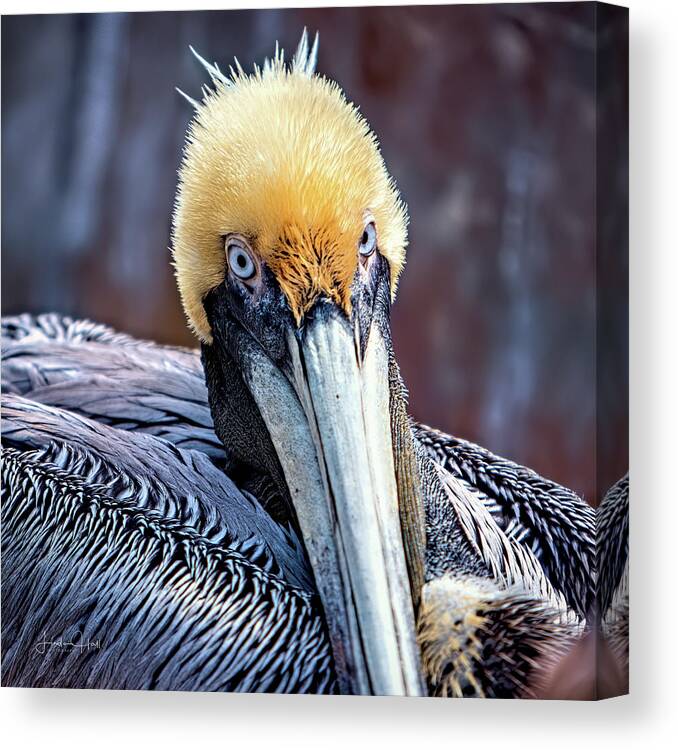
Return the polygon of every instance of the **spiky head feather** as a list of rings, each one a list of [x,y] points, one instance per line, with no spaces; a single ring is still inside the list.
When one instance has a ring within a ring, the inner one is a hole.
[[[358,245],[368,215],[376,222],[379,252],[389,261],[393,295],[405,258],[407,215],[397,190],[386,169],[376,138],[355,106],[348,102],[337,84],[314,74],[316,44],[310,53],[305,33],[291,65],[285,65],[282,52],[249,75],[238,65],[227,78],[217,67],[203,61],[212,79],[214,90],[206,90],[190,126],[180,176],[173,225],[173,258],[183,305],[191,326],[203,341],[211,341],[211,331],[203,305],[204,296],[223,281],[226,265],[223,237],[233,232],[245,236],[260,260],[266,263],[277,279],[298,323],[320,295],[326,295],[350,313],[350,289],[358,263]]]

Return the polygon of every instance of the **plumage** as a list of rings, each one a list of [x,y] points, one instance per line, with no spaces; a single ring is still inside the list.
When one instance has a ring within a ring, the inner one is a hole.
[[[97,472],[106,472],[113,483],[117,471],[125,471],[125,479],[118,491],[134,499],[140,507],[151,500],[163,512],[172,517],[178,517],[188,525],[195,526],[202,518],[207,523],[217,523],[244,543],[253,538],[258,539],[270,558],[269,566],[290,582],[312,589],[312,578],[304,558],[298,554],[300,545],[293,533],[277,525],[253,497],[240,491],[224,472],[216,468],[202,452],[181,449],[152,436],[109,427],[68,411],[47,406],[18,397],[3,395],[3,445],[20,450],[63,451],[75,461],[80,456],[89,457],[83,465],[83,480],[94,481]],[[91,475],[89,467],[93,461],[98,471]]]
[[[431,457],[467,487],[472,488],[492,516],[493,521],[508,537],[533,552],[553,586],[563,592],[569,606],[582,618],[586,617],[594,600],[593,556],[592,551],[595,545],[595,511],[584,503],[570,490],[540,476],[531,470],[495,455],[479,446],[423,425],[414,425],[414,433]]]
[[[419,638],[426,671],[437,695],[444,697],[534,697],[541,684],[531,676],[537,663],[544,667],[560,658],[574,642],[578,632],[559,619],[554,608],[538,595],[532,594],[520,585],[499,589],[483,578],[462,578],[446,575],[434,579],[424,586],[420,619]]]
[[[255,565],[285,581],[296,581],[313,603],[314,587],[300,543],[292,531],[275,525],[251,495],[243,495],[255,511],[237,534],[225,531],[230,521],[243,520],[243,506],[224,507],[223,498],[237,498],[240,493],[223,472],[236,473],[237,462],[225,451],[215,434],[198,351],[137,340],[100,324],[55,315],[21,316],[2,319],[3,446],[10,448],[11,472],[24,451],[30,466],[47,464],[50,472],[66,471],[84,486],[102,486],[120,502],[143,498],[150,508],[193,529],[220,529],[219,541],[233,552],[256,549]],[[579,631],[587,600],[572,592],[566,604],[554,591],[570,592],[568,572],[545,564],[543,550],[566,536],[569,523],[581,528],[582,565],[592,564],[592,513],[569,491],[521,467],[462,440],[414,422],[414,433],[423,453],[434,459],[438,469],[462,480],[455,491],[439,496],[429,495],[425,510],[429,534],[419,640],[431,657],[430,674],[441,674],[437,690],[440,695],[469,695],[476,679],[469,677],[473,650],[465,652],[463,674],[449,669],[451,658],[448,624],[459,596],[476,590],[495,607],[514,605],[527,616],[515,620],[517,635],[512,638],[518,658],[532,659],[542,650],[549,660],[558,657]],[[459,546],[455,533],[481,540],[492,551],[483,557],[496,560],[506,583],[505,600],[480,577],[461,590],[450,573],[455,571]],[[512,677],[523,679],[499,654],[494,669],[505,664],[492,696],[508,696]],[[91,677],[82,665],[71,678],[60,668],[66,686],[84,686],[99,674],[93,665]],[[116,675],[106,687],[154,687],[146,678]],[[324,631],[314,642],[320,663],[328,646]],[[270,547],[289,558],[283,574]],[[52,629],[60,632],[57,617],[38,621]],[[498,470],[491,487],[479,478]],[[539,575],[540,564],[555,577],[551,580]],[[30,671],[21,677],[28,685],[34,676]],[[322,689],[336,690],[332,677]],[[208,689],[198,680],[189,689]],[[482,670],[490,673],[493,666],[482,661]],[[228,689],[239,690],[241,685],[231,682]],[[506,532],[510,513],[514,524]],[[167,443],[181,450],[168,452]],[[149,622],[159,615],[148,611]],[[144,435],[154,436],[150,447]],[[512,492],[503,489],[502,478]]]
[[[263,548],[261,528],[250,538],[227,522],[239,517],[237,513],[219,514],[198,489],[193,497],[178,498],[175,485],[163,486],[157,479],[140,488],[138,467],[104,463],[98,454],[58,441],[34,450],[3,448],[3,683],[17,686],[137,689],[327,692],[334,690],[332,659],[316,597],[309,590],[289,584],[289,569],[283,578],[270,549]],[[216,487],[210,501],[228,499]],[[4,411],[3,420],[13,421],[12,407]],[[198,479],[204,466],[195,466],[191,477]],[[166,468],[185,467],[178,458]],[[280,530],[269,529],[279,545]],[[242,621],[250,624],[245,636]]]
[[[3,355],[2,391],[28,397],[41,403],[69,410],[113,427],[162,437],[178,447],[195,449],[207,454],[219,467],[228,469],[231,461],[226,450],[214,433],[203,372],[196,350],[159,346],[116,333],[105,326],[53,315],[42,315],[35,318],[24,316],[3,319],[2,328]]]
[[[316,75],[317,37],[311,48],[305,31],[290,66],[280,49],[250,76],[237,63],[228,76],[194,52],[213,82],[196,107],[182,163],[173,224],[173,258],[184,309],[201,342],[200,351],[154,345],[95,324],[51,315],[3,320],[3,566],[9,565],[3,590],[3,678],[10,683],[177,689],[309,691],[371,694],[512,697],[534,694],[540,671],[584,631],[594,592],[594,514],[575,494],[477,446],[413,422],[391,341],[389,310],[405,257],[407,214],[368,125],[336,84]],[[107,644],[78,655],[74,639]]]

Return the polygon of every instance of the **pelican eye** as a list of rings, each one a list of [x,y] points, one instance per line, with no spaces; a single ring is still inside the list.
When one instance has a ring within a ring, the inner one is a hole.
[[[359,253],[364,257],[369,257],[374,252],[377,242],[376,227],[374,222],[369,222],[365,227],[359,243]]]
[[[233,238],[226,239],[226,248],[229,266],[233,274],[241,280],[250,280],[256,274],[256,268],[255,264],[243,242]]]

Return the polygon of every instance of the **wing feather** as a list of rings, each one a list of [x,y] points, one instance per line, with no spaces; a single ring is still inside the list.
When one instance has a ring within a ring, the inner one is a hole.
[[[594,600],[595,580],[595,511],[573,492],[519,465],[495,455],[481,447],[416,422],[413,426],[416,439],[432,460],[480,499],[494,522],[507,538],[525,550],[538,561],[554,589],[564,595],[567,602],[581,617],[586,617]]]

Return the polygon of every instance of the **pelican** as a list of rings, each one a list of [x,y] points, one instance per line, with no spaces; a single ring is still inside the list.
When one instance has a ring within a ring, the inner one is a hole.
[[[10,317],[3,320],[3,683],[9,685],[498,697],[534,696],[545,669],[585,631],[594,593],[594,512],[576,494],[476,445],[412,421],[391,340],[389,313],[405,261],[407,213],[371,129],[337,84],[315,73],[318,45],[304,34],[289,65],[282,50],[248,75],[237,61],[227,75],[194,52],[212,80],[199,101],[184,95],[195,109],[180,170],[172,230],[173,263],[185,314],[200,343],[200,352],[139,341],[101,325],[54,315]]]

